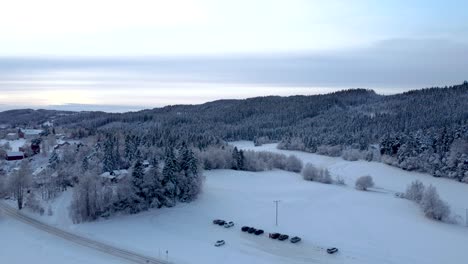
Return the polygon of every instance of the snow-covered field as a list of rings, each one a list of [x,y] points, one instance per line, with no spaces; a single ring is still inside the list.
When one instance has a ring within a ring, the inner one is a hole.
[[[119,216],[96,222],[74,225],[68,220],[67,207],[71,198],[70,192],[66,192],[53,203],[54,215],[40,217],[43,221],[107,243],[156,257],[167,258],[176,263],[365,263],[464,263],[468,257],[468,228],[434,221],[425,218],[417,205],[407,200],[395,198],[393,192],[404,191],[407,184],[416,179],[436,185],[442,198],[446,200],[457,214],[464,215],[464,208],[468,206],[468,185],[423,174],[405,171],[379,163],[361,161],[349,162],[341,159],[300,152],[277,150],[273,144],[256,147],[250,142],[234,142],[236,146],[246,149],[262,150],[294,154],[304,161],[328,168],[333,175],[340,175],[346,180],[348,186],[336,186],[304,181],[299,174],[281,171],[253,172],[244,172],[228,170],[207,171],[203,194],[193,203],[133,215]],[[242,233],[239,228],[244,225],[253,226],[269,232],[279,232],[302,237],[303,241],[297,244],[272,240],[265,234],[258,236]],[[353,189],[354,179],[365,174],[372,175],[376,184],[374,191],[364,192]],[[217,218],[234,221],[237,225],[230,229],[212,225],[212,220]],[[279,200],[279,225],[275,227],[275,209],[273,200]],[[328,255],[323,248],[337,246],[341,251],[335,255]],[[226,245],[218,248],[213,245],[218,239],[225,239]],[[61,247],[59,238],[47,248]],[[8,252],[8,260],[23,260]],[[35,232],[28,230],[23,239],[29,239],[29,232],[36,236]],[[0,230],[4,231],[8,229],[0,221]],[[42,253],[38,257],[49,257]]]
[[[80,264],[120,264],[126,263],[117,258],[111,257],[98,252],[75,245],[71,242],[65,241],[56,237],[17,221],[4,216],[0,212],[0,263],[17,264],[57,264],[61,263]]]

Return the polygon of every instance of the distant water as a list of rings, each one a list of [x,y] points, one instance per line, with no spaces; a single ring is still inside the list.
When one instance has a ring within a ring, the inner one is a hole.
[[[19,108],[46,108],[76,110],[100,110],[112,112],[130,111],[176,104],[196,104],[219,99],[238,98],[271,95],[319,94],[350,88],[371,88],[383,94],[400,92],[412,88],[423,88],[411,82],[403,83],[396,81],[392,82],[376,79],[374,75],[367,78],[342,69],[345,65],[311,56],[252,56],[244,57],[205,58],[201,57],[147,58],[0,58],[0,110]]]

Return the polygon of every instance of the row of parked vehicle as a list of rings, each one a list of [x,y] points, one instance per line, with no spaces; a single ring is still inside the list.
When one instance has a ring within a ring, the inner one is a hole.
[[[220,226],[224,226],[225,228],[229,228],[234,226],[234,222],[232,221],[227,222],[227,221],[219,219],[215,219],[217,220],[213,220],[213,224],[219,225]]]
[[[257,229],[253,227],[243,226],[241,229],[242,232],[246,232],[252,234],[252,233],[256,235],[260,235],[264,233],[264,230],[260,229]]]
[[[275,233],[270,233],[269,236],[269,238],[274,239],[278,239],[280,241],[288,240],[289,236],[285,234]],[[301,238],[297,236],[295,236],[290,239],[291,244],[292,243],[296,243],[301,241]]]
[[[243,226],[241,229],[242,232],[246,232],[250,234],[260,235],[264,233],[264,230],[260,229],[255,229],[257,228],[247,226]],[[213,219],[213,224],[214,224],[225,227],[225,228],[229,228],[234,226],[234,222],[232,221],[227,222],[227,221],[219,219],[215,219],[214,221]],[[289,236],[285,234],[275,233],[269,233],[269,238],[274,239],[281,241],[288,240]],[[295,237],[290,238],[290,242],[293,243],[297,243],[301,241],[301,238],[297,236],[293,236]],[[333,254],[339,251],[338,250],[338,249],[333,247],[334,248],[328,248],[326,253]],[[216,241],[215,246],[217,247],[225,245],[225,241],[223,240],[220,240]]]

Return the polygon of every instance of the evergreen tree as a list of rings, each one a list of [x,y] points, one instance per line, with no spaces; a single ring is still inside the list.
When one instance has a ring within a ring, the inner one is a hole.
[[[56,151],[53,151],[52,154],[49,159],[49,164],[48,166],[53,169],[56,169],[59,163],[59,157]]]
[[[165,161],[162,173],[163,178],[162,179],[162,187],[163,185],[165,199],[164,204],[165,206],[170,207],[174,206],[177,194],[176,178],[176,174],[178,171],[177,167],[177,163],[174,152],[172,148],[166,148],[166,154]]]
[[[242,150],[241,149],[238,153],[237,163],[237,167],[239,170],[243,170],[245,169],[244,162],[244,151]]]
[[[132,174],[132,180],[133,192],[136,197],[135,197],[132,202],[136,204],[135,208],[142,208],[139,210],[143,210],[147,208],[148,195],[148,191],[145,187],[145,177],[143,165],[141,161],[142,160],[136,160],[136,161],[133,167]]]
[[[232,169],[237,170],[239,169],[238,165],[239,159],[239,152],[237,148],[238,147],[234,147],[233,151],[232,152],[232,158],[233,162]]]

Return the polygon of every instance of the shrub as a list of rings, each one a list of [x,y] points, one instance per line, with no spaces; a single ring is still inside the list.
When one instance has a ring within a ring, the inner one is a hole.
[[[448,204],[444,201],[440,199],[438,192],[434,186],[430,185],[424,192],[420,203],[424,213],[425,213],[426,217],[440,221],[448,218],[450,214],[450,208]]]
[[[301,172],[303,165],[302,161],[294,155],[290,155],[287,159],[285,169],[288,171],[296,172],[297,173]]]
[[[313,181],[329,184],[331,184],[333,181],[329,172],[326,168],[324,169],[318,169],[310,163],[307,163],[302,171],[302,175],[304,179],[304,180]]]
[[[408,186],[404,195],[404,197],[410,200],[412,200],[418,203],[420,203],[422,199],[425,189],[425,187],[421,181],[417,180],[415,181],[414,181]]]
[[[357,179],[355,183],[355,185],[356,189],[365,191],[369,188],[374,186],[374,182],[372,177],[368,175],[364,176],[362,176]]]
[[[313,165],[311,163],[307,163],[304,167],[302,171],[303,180],[314,181],[318,178],[320,173],[318,169]]]
[[[358,161],[356,160],[362,159],[363,154],[357,149],[347,149],[342,151],[342,157],[344,160],[353,161]]]
[[[344,179],[340,176],[336,176],[334,182],[336,185],[346,185]]]

